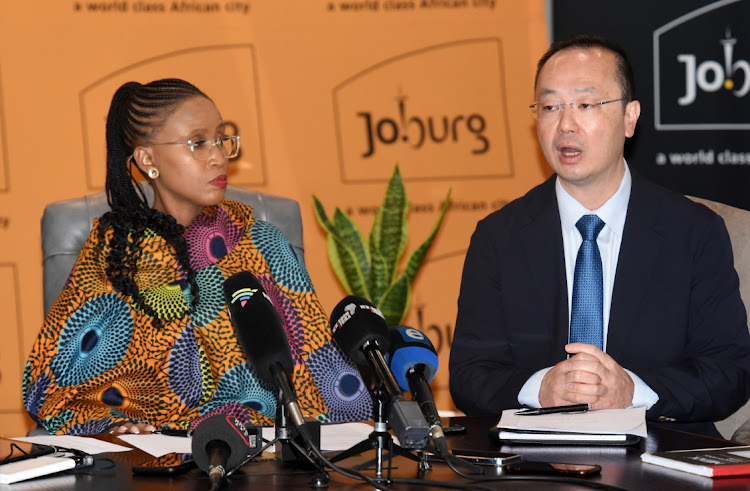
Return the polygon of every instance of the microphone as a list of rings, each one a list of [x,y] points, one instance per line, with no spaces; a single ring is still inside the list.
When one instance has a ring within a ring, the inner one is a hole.
[[[432,438],[444,437],[440,419],[429,383],[436,375],[439,361],[437,352],[427,336],[417,329],[403,326],[398,326],[390,329],[390,339],[391,345],[388,355],[389,365],[400,387],[411,392],[414,400],[417,402],[427,422],[430,426]]]
[[[250,272],[244,271],[235,274],[226,279],[223,286],[226,301],[237,338],[252,367],[262,380],[272,385],[279,391],[280,401],[286,408],[293,424],[298,427],[304,425],[304,419],[298,403],[291,379],[294,367],[288,340],[279,315],[258,279]]]
[[[237,338],[248,360],[255,371],[262,380],[274,386],[277,391],[279,403],[286,411],[277,412],[277,436],[284,440],[289,439],[286,427],[287,418],[307,444],[319,446],[320,436],[320,423],[316,421],[305,421],[299,404],[292,380],[294,365],[287,336],[277,311],[258,279],[250,272],[244,271],[234,274],[225,280],[223,287],[226,302]],[[297,459],[283,450],[283,460]]]
[[[432,391],[428,383],[437,375],[439,361],[437,353],[429,338],[422,332],[414,328],[402,326],[398,326],[390,329],[390,337],[391,345],[388,355],[390,366],[401,388],[411,391],[413,400],[417,402],[430,428],[430,435],[433,440],[437,453],[449,464],[464,466],[476,473],[483,474],[483,469],[457,457],[450,453]]]
[[[212,488],[217,489],[223,477],[242,464],[250,452],[250,448],[257,447],[257,433],[251,438],[245,425],[239,420],[228,415],[213,415],[201,422],[193,432],[191,446],[194,459],[199,468],[208,473]]]
[[[395,433],[401,445],[405,448],[422,449],[428,444],[430,428],[415,401],[406,401],[390,369],[386,363],[383,354],[390,348],[389,330],[382,313],[369,301],[361,297],[350,295],[343,299],[333,310],[330,322],[334,340],[347,355],[360,365],[370,365],[386,399],[388,422]]]

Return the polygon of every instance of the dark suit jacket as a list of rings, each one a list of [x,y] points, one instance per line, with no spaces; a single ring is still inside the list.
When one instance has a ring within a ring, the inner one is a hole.
[[[647,413],[648,420],[673,419],[677,422],[701,422],[721,420],[743,405],[750,395],[750,338],[729,238],[723,220],[708,208],[646,181],[633,172],[632,188],[615,277],[606,351],[621,365],[641,377],[659,396],[659,400]],[[568,341],[569,319],[562,235],[553,177],[479,222],[472,238],[464,266],[455,332],[450,355],[450,388],[455,405],[469,415],[498,414],[504,409],[518,407],[517,394],[530,375],[542,368],[552,366],[567,357],[563,347]]]

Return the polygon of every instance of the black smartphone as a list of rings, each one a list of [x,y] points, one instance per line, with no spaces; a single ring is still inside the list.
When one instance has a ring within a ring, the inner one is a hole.
[[[521,454],[516,454],[497,451],[485,451],[469,449],[451,449],[451,453],[457,457],[472,463],[482,465],[490,465],[499,466],[508,464],[522,460]]]
[[[467,449],[452,449],[451,452],[454,456],[462,459],[474,464],[499,466],[521,460],[522,456],[519,454],[515,454],[496,451],[482,451]],[[426,460],[435,461],[443,461],[441,457],[430,452],[424,452],[424,456]]]
[[[544,462],[524,461],[510,463],[504,467],[504,472],[510,474],[545,474],[582,477],[601,473],[601,467],[598,465]]]
[[[155,458],[133,467],[132,470],[134,474],[147,475],[145,474],[156,475],[176,475],[187,471],[197,466],[191,453],[170,453],[163,456]]]
[[[448,426],[443,427],[443,433],[446,435],[457,434],[461,434],[466,432],[466,428],[462,425],[458,424],[451,424]]]

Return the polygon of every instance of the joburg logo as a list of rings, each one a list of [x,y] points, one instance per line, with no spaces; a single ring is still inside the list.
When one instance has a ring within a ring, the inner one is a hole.
[[[257,288],[254,289],[250,288],[243,288],[236,291],[232,294],[231,303],[234,304],[239,301],[240,306],[244,307],[248,300],[250,300],[252,297],[258,290]]]
[[[714,60],[706,60],[697,65],[696,55],[690,54],[681,54],[677,56],[677,60],[685,65],[685,94],[677,101],[679,105],[684,106],[690,105],[695,101],[697,88],[708,93],[717,91],[723,88],[728,91],[732,91],[733,95],[737,97],[744,97],[750,90],[750,63],[743,59],[733,61],[734,49],[737,39],[731,36],[731,30],[727,27],[725,38],[720,40],[723,47],[723,64]],[[735,83],[735,78],[738,74],[743,81],[742,86],[737,90]]]
[[[737,19],[748,18],[750,2],[743,0],[722,0],[697,9],[669,22],[654,31],[654,110],[655,126],[657,130],[735,130],[750,129],[750,61],[750,31],[742,24],[737,24]]]
[[[476,144],[467,149],[469,154],[483,154],[487,152],[490,146],[489,139],[485,136],[486,120],[480,113],[422,117],[415,115],[407,115],[406,101],[408,97],[400,95],[396,98],[397,102],[398,118],[385,116],[378,119],[371,111],[358,112],[357,116],[363,118],[365,134],[365,149],[361,155],[364,158],[372,158],[380,144],[387,145],[402,143],[416,149],[423,147],[426,142],[439,145],[446,143],[460,144],[462,139],[466,137],[474,137]]]
[[[513,173],[513,159],[506,99],[502,42],[496,38],[457,41],[428,47],[402,54],[367,67],[334,88],[333,101],[342,178],[343,182],[385,181],[391,176],[394,163],[398,163],[405,179],[430,180],[464,178],[512,177]]]

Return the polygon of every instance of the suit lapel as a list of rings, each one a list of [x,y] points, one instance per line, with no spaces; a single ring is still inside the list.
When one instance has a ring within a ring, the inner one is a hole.
[[[607,350],[610,355],[616,358],[621,355],[620,347],[632,344],[628,327],[637,322],[640,307],[643,303],[643,297],[648,289],[643,286],[648,285],[654,272],[657,258],[663,243],[663,231],[659,221],[661,204],[652,193],[649,193],[641,178],[633,172],[633,181],[616,271],[608,331]]]
[[[524,249],[523,254],[530,273],[531,291],[535,292],[538,307],[539,321],[542,325],[536,327],[546,329],[561,353],[568,338],[568,316],[567,287],[565,274],[561,227],[555,192],[555,175],[542,185],[542,187],[528,209],[528,221],[519,228],[519,243]]]

